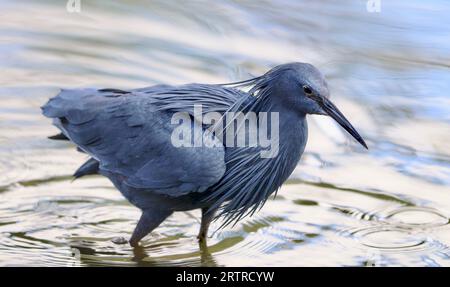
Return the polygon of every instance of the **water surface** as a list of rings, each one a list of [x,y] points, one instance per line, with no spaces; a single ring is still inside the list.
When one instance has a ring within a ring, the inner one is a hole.
[[[81,0],[81,13],[67,13],[65,1],[24,1],[0,0],[0,265],[91,266],[103,265],[266,266],[450,266],[450,95],[450,5],[445,1],[382,1],[381,13],[368,13],[365,1],[246,1],[211,1],[206,4],[198,1],[95,1]],[[40,115],[39,107],[62,87],[103,87],[132,88],[161,83],[178,84],[190,82],[216,83],[243,79],[262,73],[272,66],[291,61],[311,62],[326,74],[334,101],[364,136],[370,148],[367,153],[329,119],[322,117],[309,117],[310,136],[305,154],[291,178],[258,214],[241,222],[233,228],[211,232],[208,249],[199,250],[196,240],[199,218],[199,211],[174,214],[142,242],[145,247],[134,250],[126,245],[115,245],[110,239],[119,236],[129,237],[140,212],[124,200],[107,179],[98,176],[88,177],[72,182],[71,174],[86,158],[67,143],[51,141],[45,137],[56,132],[49,120]]]

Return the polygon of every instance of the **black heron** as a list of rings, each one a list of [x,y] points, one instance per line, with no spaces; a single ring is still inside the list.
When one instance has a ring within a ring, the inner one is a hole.
[[[62,133],[51,138],[70,140],[83,152],[92,157],[75,172],[75,177],[98,173],[107,177],[130,203],[141,209],[142,214],[129,242],[133,246],[137,246],[140,240],[158,226],[174,212],[201,209],[202,213],[199,240],[205,242],[210,221],[219,217],[223,218],[223,226],[235,222],[261,208],[269,196],[278,189],[294,170],[304,150],[307,140],[307,114],[329,115],[367,149],[366,143],[346,118],[330,100],[328,86],[322,74],[312,65],[305,63],[290,63],[277,66],[261,76],[237,83],[215,85],[211,84],[189,84],[177,86],[159,85],[131,90],[107,89],[83,89],[63,90],[42,107],[45,116],[53,119],[54,124]],[[224,115],[231,112],[277,113],[278,122],[278,144],[276,156],[261,157],[262,146],[229,146],[216,135],[226,132],[226,125],[206,124],[195,120],[195,106],[202,106],[202,114],[217,113]],[[190,127],[200,129],[202,140],[208,139],[215,141],[213,146],[204,145],[192,147],[174,145],[172,136],[176,127],[171,120],[175,114],[182,112],[194,119]]]

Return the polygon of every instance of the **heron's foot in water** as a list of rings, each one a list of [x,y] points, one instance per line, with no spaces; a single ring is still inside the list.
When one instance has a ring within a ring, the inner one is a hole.
[[[210,224],[214,217],[216,210],[212,210],[208,208],[202,208],[202,213],[201,224],[198,236],[197,237],[199,244],[206,244],[208,231]]]
[[[198,234],[197,237],[199,243],[206,243],[207,239],[207,237],[205,233],[202,232]]]
[[[129,242],[126,238],[122,237],[115,237],[110,240],[115,244],[121,245],[126,244]]]
[[[208,237],[204,235],[202,236],[199,234],[197,237],[198,241],[198,245],[200,249],[200,251],[205,252],[203,251],[209,252],[208,249],[207,238]]]

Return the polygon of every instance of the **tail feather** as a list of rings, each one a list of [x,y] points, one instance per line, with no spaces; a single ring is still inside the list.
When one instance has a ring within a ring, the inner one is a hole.
[[[60,134],[53,135],[48,137],[49,139],[56,140],[69,140],[69,138],[65,135],[62,133],[58,133]]]
[[[91,158],[85,162],[82,166],[80,166],[74,174],[73,176],[77,179],[86,175],[91,175],[100,173],[99,172],[99,163],[96,159],[92,158]]]

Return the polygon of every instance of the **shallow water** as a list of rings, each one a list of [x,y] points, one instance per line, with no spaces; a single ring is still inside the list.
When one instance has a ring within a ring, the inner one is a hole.
[[[365,1],[259,1],[212,1],[208,3],[177,1],[95,1],[81,0],[81,13],[67,13],[65,1],[11,1],[0,0],[0,265],[91,266],[95,265],[284,266],[450,266],[450,40],[450,5],[445,1],[381,1],[381,13],[368,13]],[[110,239],[119,236],[129,237],[139,214],[138,210],[127,203],[105,178],[93,176],[72,182],[71,174],[85,159],[72,145],[45,139],[57,131],[40,113],[39,107],[62,87],[106,87],[129,88],[161,83],[209,82],[214,83],[243,79],[262,73],[272,66],[289,61],[309,62],[320,68],[327,76],[334,101],[364,136],[370,148],[368,152],[362,149],[328,118],[309,117],[310,139],[299,166],[274,200],[270,200],[258,214],[241,222],[233,228],[211,232],[208,249],[199,250],[196,240],[199,211],[174,214],[143,241],[144,248],[134,250],[126,245],[115,245]]]

